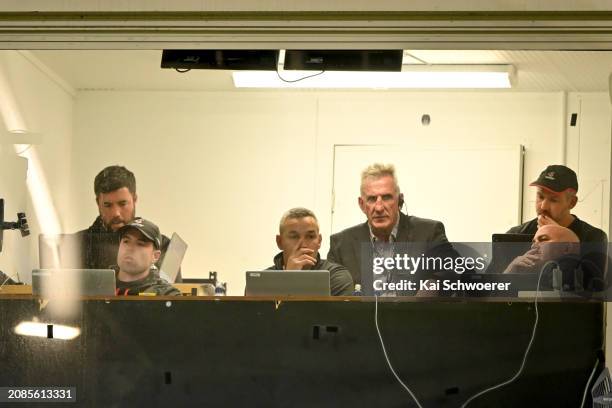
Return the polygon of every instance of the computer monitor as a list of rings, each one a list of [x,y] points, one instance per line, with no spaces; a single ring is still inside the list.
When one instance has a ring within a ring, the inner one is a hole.
[[[19,230],[22,237],[27,237],[30,233],[25,213],[21,212],[18,212],[17,215],[18,220],[15,222],[5,222],[4,217],[4,199],[0,199],[0,252],[2,252],[3,242],[3,238],[4,230],[8,229],[15,230]]]
[[[532,242],[534,235],[532,234],[523,234],[500,233],[496,234],[492,234],[492,258],[491,263],[486,273],[502,273],[505,269],[517,256],[521,256],[531,248]]]

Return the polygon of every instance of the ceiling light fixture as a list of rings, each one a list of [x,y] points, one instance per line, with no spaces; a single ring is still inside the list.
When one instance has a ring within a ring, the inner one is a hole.
[[[281,70],[284,80],[298,82],[286,82],[280,79],[276,72],[264,71],[241,71],[232,73],[234,84],[237,88],[295,88],[368,89],[482,89],[511,88],[516,74],[515,66],[509,65],[402,65],[402,72],[342,71],[326,71],[320,75],[299,81],[299,79],[312,75],[312,71]]]

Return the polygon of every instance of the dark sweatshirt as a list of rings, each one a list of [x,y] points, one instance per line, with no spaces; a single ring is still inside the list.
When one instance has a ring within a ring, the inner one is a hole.
[[[317,255],[317,264],[312,267],[313,270],[326,270],[330,272],[330,290],[332,296],[349,296],[353,294],[354,286],[352,278],[349,271],[344,266],[322,259],[318,253]],[[266,269],[269,270],[284,270],[283,252],[279,252],[274,258],[274,265]]]

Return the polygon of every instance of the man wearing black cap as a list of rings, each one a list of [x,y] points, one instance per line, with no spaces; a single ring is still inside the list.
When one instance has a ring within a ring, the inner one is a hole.
[[[536,200],[536,206],[537,218],[510,229],[508,233],[536,234],[539,228],[548,225],[559,225],[567,228],[577,235],[580,242],[580,252],[581,262],[584,278],[584,287],[588,290],[598,291],[607,286],[606,282],[607,248],[607,235],[601,230],[581,220],[569,212],[575,207],[577,200],[578,182],[574,171],[564,165],[549,165],[531,185],[537,187]]]
[[[543,225],[556,224],[570,229],[577,235],[581,242],[602,242],[607,245],[607,236],[603,231],[581,220],[569,211],[575,207],[577,200],[578,183],[576,173],[568,167],[561,165],[549,165],[531,185],[537,187],[536,200],[536,206],[537,218],[510,229],[507,233],[535,234],[538,228]]]
[[[161,235],[157,226],[151,222],[141,218],[135,218],[132,222],[125,225],[118,230],[120,241],[117,258],[118,270],[116,277],[117,295],[136,295],[143,293],[169,296],[180,295],[180,291],[151,271],[152,267],[161,255]]]

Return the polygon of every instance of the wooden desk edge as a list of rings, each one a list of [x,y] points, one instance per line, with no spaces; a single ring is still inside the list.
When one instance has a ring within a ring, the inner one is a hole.
[[[244,296],[82,296],[77,300],[86,301],[105,301],[109,302],[126,301],[193,301],[216,302],[359,302],[372,303],[376,301],[375,297],[369,297],[337,296],[333,297],[283,296],[250,297]],[[382,303],[480,303],[533,303],[535,298],[504,298],[500,297],[464,298],[436,297],[380,297],[377,302]],[[575,298],[539,298],[537,303],[607,303],[607,301],[597,299]],[[0,300],[25,299],[41,299],[41,297],[25,293],[5,294],[0,291]]]

